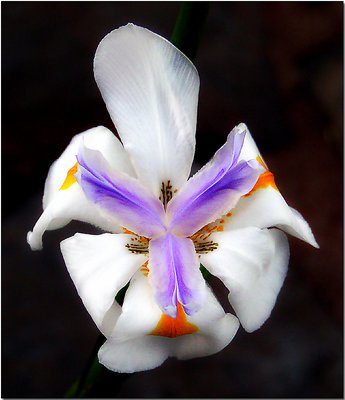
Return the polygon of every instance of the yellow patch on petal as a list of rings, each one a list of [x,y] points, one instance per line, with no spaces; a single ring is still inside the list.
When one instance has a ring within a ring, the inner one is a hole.
[[[74,175],[77,172],[78,168],[78,163],[74,163],[76,164],[71,168],[70,168],[62,185],[60,188],[60,190],[65,190],[72,186],[76,181],[76,179]]]
[[[279,191],[275,183],[274,176],[268,169],[263,161],[260,156],[256,156],[256,160],[267,170],[261,174],[253,188],[252,187],[251,191],[244,195],[244,197],[247,197],[253,194],[257,190],[269,187],[269,186],[278,191]]]
[[[164,314],[163,313],[156,327],[149,335],[162,336],[172,338],[177,338],[175,337],[196,333],[199,329],[197,326],[189,322],[188,321],[182,305],[178,301],[177,310],[177,315],[175,319]]]

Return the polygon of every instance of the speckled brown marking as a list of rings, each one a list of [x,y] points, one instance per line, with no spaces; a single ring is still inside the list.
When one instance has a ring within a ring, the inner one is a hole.
[[[131,239],[130,239],[132,243],[129,243],[124,246],[132,253],[135,254],[143,254],[147,255],[149,251],[148,248],[149,243],[149,239],[143,236],[140,236],[125,228],[122,228],[125,234],[127,234],[132,235]]]
[[[197,254],[206,254],[215,250],[218,248],[218,243],[215,242],[211,240],[212,241],[198,241],[194,242],[195,249]]]
[[[177,189],[173,190],[173,189],[169,179],[166,183],[162,181],[161,194],[159,197],[165,208],[173,196],[173,194],[177,192]]]

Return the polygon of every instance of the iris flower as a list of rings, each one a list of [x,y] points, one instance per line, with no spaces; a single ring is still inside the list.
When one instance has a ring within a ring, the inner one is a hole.
[[[303,217],[285,202],[246,125],[240,124],[231,131],[224,145],[204,167],[188,180],[194,155],[199,76],[193,64],[168,41],[146,29],[129,24],[109,33],[99,44],[94,61],[95,79],[121,140],[106,128],[99,126],[75,136],[67,148],[51,167],[46,181],[43,199],[43,212],[32,231],[28,233],[28,241],[32,249],[42,249],[42,236],[45,230],[61,228],[73,219],[91,223],[106,232],[98,235],[78,234],[61,242],[61,249],[68,271],[87,310],[97,326],[107,339],[99,351],[99,361],[114,372],[131,372],[150,369],[159,366],[170,356],[186,359],[214,354],[227,346],[234,336],[240,323],[248,333],[258,329],[270,315],[286,274],[290,249],[284,231],[317,247],[313,234]],[[219,278],[229,290],[229,301],[237,316],[225,312],[200,272],[200,262],[213,275]],[[129,282],[122,307],[116,302],[115,296]]]

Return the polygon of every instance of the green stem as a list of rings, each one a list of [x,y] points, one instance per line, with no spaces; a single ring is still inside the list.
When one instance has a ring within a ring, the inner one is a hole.
[[[88,361],[86,365],[85,369],[81,377],[78,381],[73,384],[64,397],[71,398],[81,398],[85,396],[91,388],[94,383],[99,376],[101,371],[101,366],[98,362],[97,354],[100,347],[105,341],[104,335],[100,334],[97,339]]]

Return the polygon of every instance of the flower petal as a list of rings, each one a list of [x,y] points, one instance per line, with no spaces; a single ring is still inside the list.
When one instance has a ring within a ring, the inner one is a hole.
[[[154,290],[156,300],[161,309],[165,314],[175,318],[177,310],[177,301],[182,304],[186,313],[190,315],[196,312],[203,305],[205,292],[205,282],[199,269],[199,263],[192,240],[188,238],[182,238],[169,234],[164,236],[150,241],[149,248],[150,257],[149,262],[149,279]]]
[[[44,209],[50,203],[65,181],[67,172],[74,166],[77,161],[76,156],[81,145],[85,145],[87,148],[100,151],[113,169],[121,171],[135,177],[135,173],[128,155],[120,142],[110,130],[102,126],[92,128],[74,136],[65,150],[58,159],[54,162],[50,168],[45,185],[43,200]]]
[[[120,313],[120,307],[115,304],[112,310],[109,312],[114,303],[115,297],[119,290],[126,285],[135,273],[147,259],[145,255],[131,253],[126,247],[132,237],[127,234],[112,234],[90,235],[77,233],[76,235],[61,242],[61,250],[68,270],[80,296],[86,308],[97,326],[106,336],[111,332]]]
[[[76,156],[81,145],[84,144],[92,149],[101,151],[104,156],[113,168],[124,172],[134,176],[134,172],[127,154],[119,141],[111,131],[104,127],[100,126],[88,130],[73,137],[70,143],[60,157],[54,162],[50,168],[45,184],[43,199],[43,207],[44,211],[34,227],[33,231],[28,233],[28,242],[33,250],[37,250],[42,248],[42,236],[47,229],[57,229],[63,227],[73,219],[87,222],[112,232],[119,232],[121,231],[114,221],[103,217],[92,203],[88,201],[80,187],[77,183],[74,175],[78,167]]]
[[[256,191],[248,197],[242,197],[236,206],[231,212],[232,216],[225,221],[224,230],[230,230],[242,228],[249,226],[255,226],[260,228],[273,227],[277,227],[294,236],[308,243],[317,248],[319,247],[309,226],[300,213],[288,206],[279,191],[271,187],[267,187]]]
[[[192,358],[202,357],[217,353],[227,346],[231,342],[239,327],[239,321],[235,316],[229,313],[226,314],[209,287],[206,287],[206,297],[204,305],[197,313],[189,317],[189,321],[199,327],[199,331],[194,334],[181,336],[176,341],[171,351],[170,355],[178,358],[184,360]]]
[[[99,206],[106,214],[112,217],[122,226],[140,235],[148,237],[153,237],[163,233],[166,230],[164,222],[164,209],[162,203],[142,186],[139,181],[125,174],[115,170],[111,171],[108,164],[99,152],[84,148],[79,153],[77,158],[80,167],[77,175],[77,179],[88,199]]]
[[[152,290],[146,277],[139,273],[132,279],[124,301],[123,311],[111,335],[99,351],[99,361],[108,368],[116,372],[125,372],[129,373],[151,369],[160,365],[170,356],[174,356],[180,359],[186,359],[214,354],[222,349],[231,341],[237,330],[239,325],[237,318],[227,313],[226,315],[208,287],[206,287],[206,299],[205,306],[198,312],[188,319],[192,322],[198,324],[199,330],[195,333],[172,338],[152,335],[151,333],[158,322],[162,314],[155,302]]]
[[[46,230],[51,230],[60,228],[69,223],[72,219],[87,222],[109,232],[122,232],[122,230],[114,221],[104,217],[100,213],[96,208],[95,205],[88,201],[79,185],[74,185],[64,192],[59,192],[55,195],[53,200],[48,204],[35,225],[32,231],[28,232],[27,236],[27,240],[32,250],[42,250],[42,236]]]
[[[169,351],[166,345],[166,338],[157,338],[147,335],[153,330],[159,319],[161,314],[160,310],[153,300],[152,290],[148,282],[148,278],[139,271],[132,279],[126,294],[122,308],[122,312],[113,330],[105,343],[100,349],[98,354],[100,363],[104,365],[112,371],[129,373],[151,369],[157,367],[163,363],[168,356]]]
[[[256,330],[264,323],[271,313],[286,275],[289,257],[289,248],[285,234],[276,229],[262,230],[255,228],[246,228],[232,231],[212,234],[212,239],[220,245],[217,250],[201,256],[201,263],[214,275],[221,279],[229,291],[229,300],[235,311],[243,327],[249,332]]]
[[[235,132],[245,134],[245,138],[241,150],[239,157],[240,160],[244,160],[247,161],[252,159],[256,159],[259,156],[263,161],[263,158],[248,128],[245,123],[241,123],[235,127]]]
[[[167,212],[170,223],[171,230],[178,235],[190,236],[207,224],[215,220],[226,212],[234,207],[241,196],[251,190],[263,169],[256,160],[244,161],[237,163],[244,139],[245,134],[235,129],[229,134],[226,144],[218,150],[212,160],[207,164],[185,184],[175,196],[168,204]]]
[[[193,158],[195,145],[195,134],[199,80],[197,71],[191,62],[177,49],[165,39],[143,28],[129,24],[110,33],[101,41],[96,52],[94,63],[95,78],[112,119],[117,129],[126,150],[130,154],[137,174],[142,183],[158,197],[163,183],[169,181],[176,190],[188,179]]]
[[[252,191],[241,198],[231,213],[231,218],[226,218],[225,230],[237,229],[248,226],[255,226],[261,228],[277,226],[286,232],[308,243],[317,248],[319,247],[308,224],[299,212],[288,206],[275,184],[273,175],[268,169],[246,125],[242,123],[235,128],[240,132],[245,132],[246,134],[242,149],[239,158],[245,160],[258,159],[266,169],[259,179]]]

